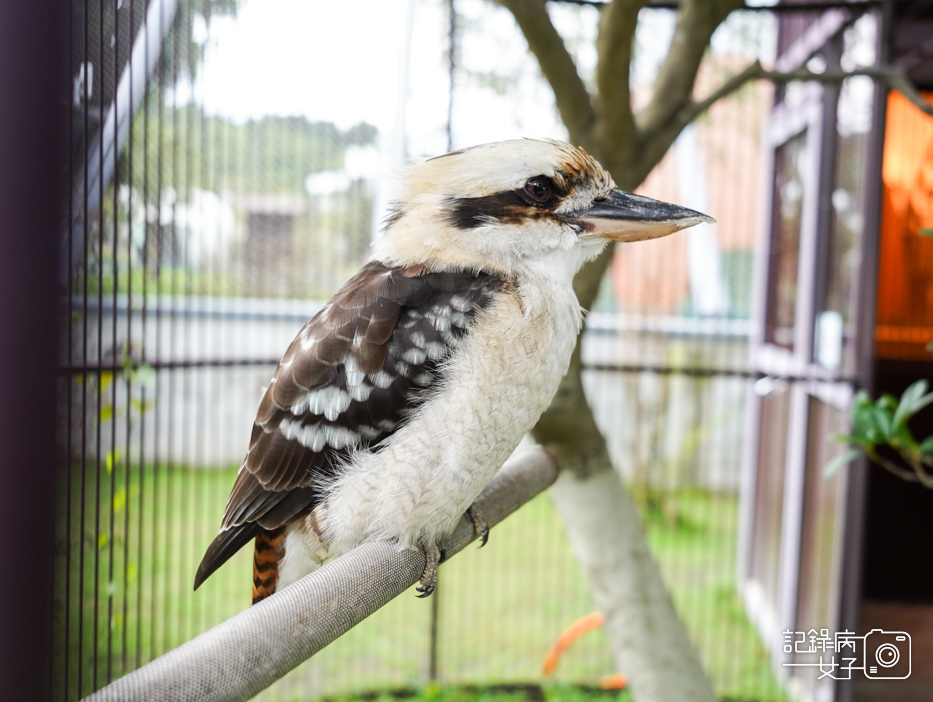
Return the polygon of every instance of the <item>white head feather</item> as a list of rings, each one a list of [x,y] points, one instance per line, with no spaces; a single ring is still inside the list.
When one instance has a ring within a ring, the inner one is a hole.
[[[389,218],[385,233],[376,241],[374,257],[390,265],[427,264],[436,268],[472,268],[513,275],[527,265],[556,256],[565,260],[573,275],[586,259],[596,255],[606,242],[580,239],[578,230],[559,216],[585,210],[597,198],[607,196],[615,188],[611,176],[584,150],[556,140],[518,139],[475,146],[408,166],[402,174],[403,187],[394,212]],[[548,211],[537,210],[530,204],[526,205],[528,217],[521,217],[519,208],[512,208],[513,216],[503,217],[493,204],[475,198],[487,198],[519,191],[536,175],[549,178],[562,195],[558,206]],[[471,227],[458,226],[456,213],[469,206],[474,217]],[[483,215],[483,207],[488,205],[490,210]]]

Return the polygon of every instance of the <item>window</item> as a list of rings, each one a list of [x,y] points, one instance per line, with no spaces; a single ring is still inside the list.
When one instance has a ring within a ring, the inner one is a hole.
[[[798,271],[800,240],[806,188],[807,131],[803,131],[775,150],[775,173],[772,235],[774,239],[771,252],[766,334],[766,341],[793,351],[796,314]]]

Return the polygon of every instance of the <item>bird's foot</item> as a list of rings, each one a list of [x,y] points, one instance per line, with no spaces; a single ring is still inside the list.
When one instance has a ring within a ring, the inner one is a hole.
[[[479,548],[481,548],[487,543],[489,534],[489,527],[481,511],[474,504],[469,507],[466,513],[472,522],[475,534],[480,537],[481,542]]]
[[[444,559],[446,554],[435,544],[424,549],[426,560],[426,565],[420,580],[420,586],[415,589],[421,593],[418,598],[425,598],[431,595],[434,591],[437,583],[438,575],[438,566]]]

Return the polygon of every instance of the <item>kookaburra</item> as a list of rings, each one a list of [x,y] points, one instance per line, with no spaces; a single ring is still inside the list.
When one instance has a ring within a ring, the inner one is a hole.
[[[261,401],[246,455],[228,501],[219,535],[208,548],[196,575],[194,589],[248,541],[255,538],[254,603],[367,540],[384,540],[425,551],[426,565],[418,590],[424,597],[434,591],[441,544],[466,512],[484,539],[487,531],[482,515],[471,506],[480,492],[548,406],[567,367],[583,320],[572,286],[573,276],[610,241],[630,241],[660,237],[711,218],[694,211],[616,190],[611,176],[583,150],[559,141],[522,139],[487,144],[446,154],[406,167],[401,194],[368,263],[304,326],[285,353]]]

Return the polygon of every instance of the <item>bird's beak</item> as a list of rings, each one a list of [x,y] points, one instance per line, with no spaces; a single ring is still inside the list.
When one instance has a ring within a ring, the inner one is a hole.
[[[614,241],[625,242],[657,238],[703,222],[714,223],[714,219],[697,211],[615,189],[607,197],[596,200],[588,210],[574,214],[574,219],[582,225],[581,238],[606,238]]]

